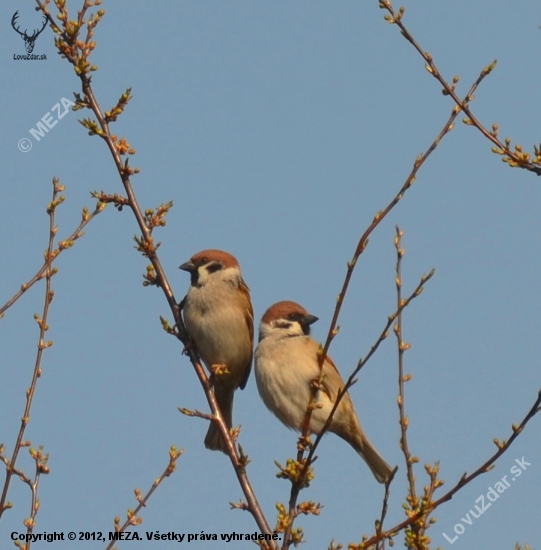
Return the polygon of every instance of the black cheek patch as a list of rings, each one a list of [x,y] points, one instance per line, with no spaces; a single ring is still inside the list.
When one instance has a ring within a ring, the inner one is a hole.
[[[214,273],[223,269],[223,265],[219,262],[214,262],[205,267],[207,271],[210,274]]]
[[[275,323],[275,327],[283,329],[289,329],[292,325],[293,324],[286,321],[278,321]]]

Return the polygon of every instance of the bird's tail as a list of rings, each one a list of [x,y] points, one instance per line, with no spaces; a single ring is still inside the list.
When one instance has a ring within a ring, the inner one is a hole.
[[[377,481],[380,483],[385,483],[389,478],[393,470],[390,465],[386,462],[369,441],[363,433],[362,436],[356,439],[355,443],[352,443],[355,449],[369,467]]]
[[[221,412],[228,429],[231,429],[233,423],[232,418],[234,390],[224,387],[215,387],[215,396]],[[227,454],[227,447],[218,427],[218,426],[215,422],[211,422],[204,440],[205,447],[211,450],[221,451]]]

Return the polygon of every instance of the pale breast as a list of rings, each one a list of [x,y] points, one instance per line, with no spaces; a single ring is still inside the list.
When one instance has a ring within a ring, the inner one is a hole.
[[[234,359],[239,359],[239,349],[246,351],[244,360],[247,362],[251,353],[251,345],[249,331],[244,314],[239,308],[231,306],[232,292],[223,291],[217,297],[215,292],[210,292],[209,284],[200,288],[194,287],[189,290],[184,309],[184,317],[187,329],[199,349],[202,359],[208,366],[220,363],[228,364]]]

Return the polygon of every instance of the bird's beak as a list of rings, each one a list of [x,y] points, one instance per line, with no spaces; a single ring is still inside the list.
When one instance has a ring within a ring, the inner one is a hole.
[[[315,316],[309,314],[304,317],[303,322],[308,326],[316,322],[319,318]]]
[[[188,261],[179,266],[179,269],[189,272],[193,272],[196,269],[194,264],[190,261]]]

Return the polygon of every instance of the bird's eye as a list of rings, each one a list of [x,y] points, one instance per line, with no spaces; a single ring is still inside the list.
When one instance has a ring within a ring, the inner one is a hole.
[[[204,264],[208,263],[208,261],[209,261],[207,257],[203,257],[201,260],[201,263]]]
[[[288,316],[288,318],[292,320],[296,320],[297,317],[295,313],[290,313]]]

